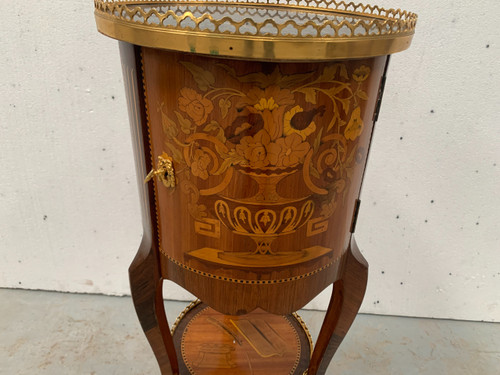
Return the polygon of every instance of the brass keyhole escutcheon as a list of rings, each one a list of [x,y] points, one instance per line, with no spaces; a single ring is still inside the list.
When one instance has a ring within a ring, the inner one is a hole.
[[[173,166],[173,162],[172,158],[165,153],[158,156],[157,167],[156,169],[153,168],[146,177],[144,181],[146,183],[150,181],[155,176],[162,182],[165,187],[170,188],[174,188],[176,184],[175,175]]]

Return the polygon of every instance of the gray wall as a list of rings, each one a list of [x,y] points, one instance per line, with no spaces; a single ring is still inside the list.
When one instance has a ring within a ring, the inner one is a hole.
[[[362,196],[362,205],[356,238],[370,264],[370,281],[362,311],[381,314],[500,321],[499,293],[500,287],[499,195],[500,85],[500,50],[498,24],[500,4],[497,0],[470,1],[392,0],[377,2],[384,6],[395,6],[414,11],[420,16],[416,35],[411,49],[393,57]],[[141,238],[140,218],[125,100],[117,43],[97,33],[93,18],[93,2],[89,0],[45,1],[26,0],[22,2],[0,2],[0,11],[7,16],[0,25],[0,114],[0,287],[39,289],[87,293],[128,294],[127,268],[135,253]],[[169,283],[165,297],[180,299],[191,297]],[[329,296],[325,293],[309,306],[325,309]]]

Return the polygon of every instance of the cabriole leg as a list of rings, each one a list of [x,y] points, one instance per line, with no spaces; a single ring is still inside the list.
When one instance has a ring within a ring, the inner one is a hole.
[[[334,283],[332,295],[328,309],[317,341],[313,352],[308,371],[308,375],[321,375],[325,374],[328,366],[354,320],[358,312],[365,294],[368,276],[368,264],[360,252],[353,238],[352,237],[350,246],[346,254],[345,264],[342,273],[341,278]]]
[[[157,257],[153,249],[144,240],[137,254],[129,269],[129,274],[132,296],[135,308],[143,330],[152,348],[158,362],[162,375],[175,375],[179,374],[178,364],[174,346],[164,308],[162,293],[163,280],[160,276]]]

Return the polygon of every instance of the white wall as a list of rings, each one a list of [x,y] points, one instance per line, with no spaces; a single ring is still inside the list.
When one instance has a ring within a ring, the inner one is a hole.
[[[470,1],[444,0],[440,1],[378,0],[379,5],[400,7],[417,12],[420,17],[412,49],[393,57],[384,100],[364,186],[362,208],[357,230],[357,240],[370,264],[370,281],[362,311],[383,314],[500,321],[500,242],[499,238],[500,136],[500,49],[497,16],[500,12],[498,0]],[[47,2],[27,0],[19,3],[0,1],[0,12],[8,15],[0,25],[0,166],[0,287],[39,289],[120,295],[128,293],[127,269],[140,241],[141,229],[132,155],[117,43],[96,33],[91,0],[63,0]],[[168,284],[168,298],[186,298],[186,294]],[[310,306],[325,308],[329,296],[325,294]]]

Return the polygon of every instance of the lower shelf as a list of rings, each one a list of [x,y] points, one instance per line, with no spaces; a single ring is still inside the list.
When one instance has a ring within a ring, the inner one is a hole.
[[[312,343],[309,334],[305,325],[297,314],[283,315],[274,315],[258,309],[249,314],[238,316],[228,316],[217,312],[201,302],[194,302],[181,315],[174,326],[173,333],[174,342],[178,356],[181,375],[302,375],[306,370],[310,359]]]

